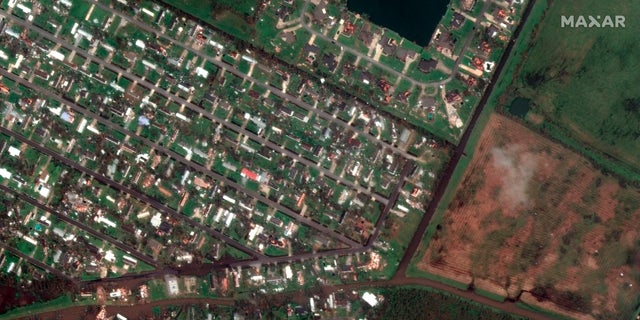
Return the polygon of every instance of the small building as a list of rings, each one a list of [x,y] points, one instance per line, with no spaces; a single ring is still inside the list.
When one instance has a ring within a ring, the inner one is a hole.
[[[383,54],[388,56],[393,55],[396,50],[397,46],[397,44],[396,40],[383,35],[379,41],[379,45],[381,45],[383,50]]]
[[[303,49],[305,54],[306,54],[306,61],[309,63],[313,63],[311,62],[315,61],[316,57],[320,52],[320,48],[314,45],[310,44],[306,44]]]
[[[330,54],[324,54],[322,58],[322,61],[324,65],[330,72],[334,72],[337,67],[338,63],[334,54],[328,53]]]
[[[438,63],[436,60],[432,59],[425,59],[423,57],[419,63],[419,70],[425,73],[426,73],[430,72],[436,68]]]
[[[452,92],[447,92],[445,95],[445,99],[447,103],[454,103],[458,102],[462,100],[462,97],[458,91],[450,91]]]
[[[425,96],[419,101],[421,107],[426,108],[431,108],[435,107],[436,101],[433,97]]]
[[[4,179],[11,179],[11,172],[4,168],[0,168],[0,177],[2,177]]]
[[[411,59],[415,58],[416,54],[416,52],[412,50],[406,49],[402,47],[398,47],[395,53],[397,58],[401,61],[406,63],[407,59]]]
[[[486,28],[486,32],[485,33],[487,37],[492,38],[496,37],[498,34],[500,30],[499,28],[492,24],[490,26]]]
[[[326,4],[323,0],[316,7],[313,12],[313,19],[317,22],[323,22],[323,20],[327,17]]]
[[[446,31],[441,31],[436,33],[435,37],[433,42],[436,47],[437,51],[445,53],[452,53],[454,48],[454,41],[450,32]]]
[[[122,259],[124,263],[125,263],[131,266],[135,267],[137,265],[138,261],[132,257],[127,255],[123,255]]]
[[[367,85],[371,84],[374,80],[373,74],[367,71],[363,71],[361,74],[361,79],[363,83]]]
[[[365,292],[362,297],[363,300],[368,303],[371,307],[375,307],[379,302],[377,296],[372,293],[368,292]]]
[[[373,33],[367,28],[363,27],[361,32],[359,33],[358,37],[366,46],[370,46],[373,40]]]
[[[462,9],[466,11],[471,11],[473,8],[476,2],[476,0],[462,0],[460,4]]]
[[[466,20],[464,16],[461,14],[457,12],[454,12],[450,26],[454,29],[458,29],[461,28],[465,21]]]
[[[246,168],[242,168],[241,172],[241,176],[249,179],[255,181],[259,182],[260,180],[260,176],[256,173]]]
[[[13,157],[19,157],[21,153],[21,151],[19,149],[12,146],[10,146],[8,150],[9,155]]]
[[[281,40],[288,44],[292,44],[295,42],[296,38],[296,36],[294,32],[281,32],[280,37]]]

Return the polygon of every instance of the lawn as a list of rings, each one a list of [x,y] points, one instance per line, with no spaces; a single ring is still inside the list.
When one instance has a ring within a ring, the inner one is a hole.
[[[248,18],[252,16],[257,4],[257,0],[207,0],[203,1],[197,0],[162,0],[166,3],[191,15],[213,25],[214,26],[231,35],[246,41],[250,41],[254,32],[254,28],[249,23]]]
[[[529,101],[530,111],[524,118],[531,124],[596,161],[600,165],[632,181],[640,182],[640,148],[637,148],[640,137],[640,96],[635,85],[640,82],[640,74],[636,73],[640,66],[640,60],[632,58],[640,53],[640,43],[635,41],[640,30],[640,24],[627,17],[626,28],[562,28],[560,22],[562,15],[587,15],[597,13],[609,15],[640,11],[640,2],[605,3],[593,0],[580,0],[569,2],[555,2],[551,4],[528,47],[522,63],[515,71],[513,84],[508,88],[505,97],[523,97]]]

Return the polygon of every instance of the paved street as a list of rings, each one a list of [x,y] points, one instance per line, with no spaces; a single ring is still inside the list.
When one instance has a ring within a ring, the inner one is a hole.
[[[397,71],[386,65],[351,47],[344,46],[333,39],[314,29],[307,23],[305,15],[307,12],[311,0],[306,0],[301,10],[300,19],[301,23],[305,29],[313,35],[328,42],[339,44],[343,51],[349,52],[357,57],[361,60],[365,60],[371,64],[399,78],[409,81],[413,85],[423,87],[438,87],[451,81],[456,75],[463,57],[475,33],[470,33],[466,36],[464,45],[462,48],[460,53],[457,58],[449,76],[445,79],[439,81],[424,83],[416,80],[402,73]],[[491,0],[485,0],[482,9],[477,16],[482,17],[489,7],[492,2]],[[479,29],[482,19],[477,19],[474,22],[474,30]]]
[[[47,32],[32,24],[27,23],[5,12],[0,10],[0,15],[23,27],[29,28],[50,41],[54,41],[70,51],[74,51],[81,56],[95,62],[104,67],[131,80],[148,89],[154,91],[164,97],[187,107],[197,113],[201,114],[215,123],[221,123],[226,127],[242,134],[262,144],[279,153],[284,154],[293,159],[307,166],[318,170],[328,177],[339,183],[354,189],[370,196],[383,204],[387,204],[387,198],[351,181],[346,179],[323,167],[295,153],[272,142],[265,138],[243,128],[225,119],[221,118],[181,97],[173,94],[151,82],[136,75],[129,71],[114,65],[74,45],[63,39],[57,38]]]
[[[371,197],[386,206],[376,222],[376,228],[365,246],[285,207],[196,163],[187,160],[182,156],[154,142],[140,136],[78,105],[73,101],[38,87],[23,79],[0,68],[0,74],[36,91],[43,96],[67,105],[77,112],[88,116],[111,129],[133,137],[195,170],[206,174],[289,215],[298,222],[309,226],[342,242],[351,248],[301,254],[293,256],[268,257],[247,248],[238,242],[213,229],[193,221],[176,211],[163,205],[158,201],[130,188],[109,180],[102,175],[91,171],[47,149],[49,153],[62,162],[90,175],[103,182],[144,201],[151,201],[151,205],[164,212],[196,226],[201,227],[213,236],[250,255],[254,260],[240,261],[230,264],[234,266],[257,265],[264,263],[275,263],[308,259],[334,255],[352,254],[367,251],[379,234],[381,224],[393,207],[410,163],[404,169],[398,184],[392,193],[392,201],[370,190],[343,178],[329,170],[291,151],[224,119],[220,118],[185,99],[173,94],[126,70],[116,66],[81,49],[65,40],[56,37],[34,25],[0,10],[0,15],[23,27],[31,29],[43,37],[112,71],[136,82],[140,85],[201,114],[215,123],[219,123],[299,162],[322,172],[325,176]],[[391,150],[411,160],[415,160],[415,157],[396,147],[383,142],[371,135],[360,132],[346,123],[325,112],[308,105],[300,99],[260,82],[236,69],[165,36],[160,36],[176,45],[206,59],[220,68],[244,79],[261,85],[280,97],[290,101],[304,109],[315,113],[320,117],[335,123],[346,129],[356,132],[373,142]],[[138,21],[120,13],[107,6],[96,2],[97,6],[102,7],[120,16],[129,22],[153,34],[157,31]],[[29,141],[32,146],[42,151],[44,147]],[[10,134],[19,139],[26,139],[11,132]],[[9,132],[5,127],[0,130]]]
[[[215,65],[219,68],[235,75],[247,81],[252,82],[264,88],[273,94],[285,100],[290,102],[303,109],[316,113],[319,117],[332,123],[335,123],[348,131],[352,131],[365,138],[375,145],[380,145],[397,153],[410,160],[417,160],[417,157],[397,147],[385,142],[370,134],[363,132],[325,111],[316,108],[303,101],[299,98],[291,95],[250,76],[229,65],[224,63],[220,59],[215,59],[204,53],[194,49],[180,42],[161,33],[156,29],[150,27],[146,24],[137,20],[95,0],[87,0],[92,3],[101,8],[119,16],[124,20],[149,33],[157,37],[170,42],[173,45],[188,51]]]
[[[0,126],[0,132],[10,136],[19,141],[26,144],[44,154],[51,157],[64,164],[76,170],[92,177],[102,183],[129,194],[142,201],[150,205],[161,212],[180,220],[187,222],[192,227],[205,231],[237,249],[255,258],[262,256],[261,254],[249,249],[235,240],[201,223],[194,221],[179,213],[173,209],[166,206],[156,199],[149,196],[143,193],[121,184],[110,179],[103,175],[86,168],[71,160],[44,146],[6,128]],[[5,73],[6,71],[0,69],[0,73]]]
[[[267,204],[288,215],[297,221],[320,231],[327,235],[332,236],[344,243],[353,247],[362,246],[353,240],[330,229],[318,223],[307,217],[303,216],[280,204],[254,191],[250,190],[239,184],[203,166],[191,161],[186,160],[184,157],[173,151],[150,140],[136,135],[132,132],[125,129],[70,101],[41,88],[36,86],[24,79],[7,72],[6,70],[0,68],[0,75],[9,78],[30,88],[42,95],[69,106],[76,111],[90,116],[111,129],[133,136],[160,152],[168,155],[179,162],[196,170],[196,172],[202,172],[219,181],[223,181],[227,185]],[[232,239],[215,230],[210,228],[210,234],[226,242]],[[238,249],[245,248],[241,251],[247,251],[246,247],[234,240],[229,243]],[[167,208],[179,215],[182,220],[187,220],[193,223],[197,223],[187,217],[167,207]],[[254,251],[252,255],[256,254]]]
[[[7,135],[72,168],[122,192],[127,193],[160,211],[181,221],[198,230],[202,230],[250,256],[250,259],[226,263],[201,264],[175,269],[159,266],[157,262],[130,246],[103,234],[26,195],[2,185],[0,191],[17,197],[92,235],[110,243],[139,259],[154,266],[157,270],[138,274],[128,274],[116,279],[94,280],[83,284],[109,284],[132,280],[157,279],[166,274],[201,275],[211,270],[283,263],[315,259],[323,257],[351,255],[368,252],[379,236],[384,222],[395,205],[406,178],[413,168],[414,162],[407,161],[390,196],[386,198],[364,187],[343,178],[309,160],[239,126],[219,117],[184,99],[172,94],[150,82],[94,56],[83,50],[1,10],[0,15],[35,31],[44,37],[141,85],[183,105],[216,123],[221,124],[297,161],[321,171],[324,175],[360,192],[368,195],[385,205],[366,244],[361,244],[245,187],[158,144],[134,133],[88,110],[72,101],[0,68],[0,75],[35,91],[40,95],[68,106],[77,112],[97,120],[108,128],[132,137],[194,170],[208,175],[222,183],[263,202],[292,217],[299,223],[307,225],[349,246],[348,248],[298,254],[291,256],[270,257],[248,248],[239,242],[210,227],[195,221],[131,186],[116,182],[67,158],[63,155],[0,125],[0,132]],[[408,264],[416,251],[454,170],[463,156],[465,148],[476,122],[509,55],[535,0],[528,4],[522,20],[497,67],[492,80],[461,139],[452,159],[407,250],[394,277],[390,280],[331,286],[325,287],[326,291],[345,290],[355,290],[372,287],[413,285],[426,286],[449,292],[480,303],[520,315],[535,318],[545,318],[537,313],[519,308],[511,301],[497,302],[477,294],[471,290],[462,291],[432,280],[407,278],[405,274]],[[122,14],[103,4],[90,0],[98,6],[119,15],[124,19],[147,31],[200,56],[224,70],[266,88],[274,94],[345,128],[357,132],[369,140],[411,160],[415,157],[396,147],[383,142],[369,134],[360,132],[347,123],[309,105],[298,98],[276,89],[245,74],[240,71],[174,40],[158,34],[156,30],[143,23]],[[0,247],[44,270],[68,278],[65,274],[1,242]],[[462,51],[457,60],[451,77],[436,83],[418,83],[408,78],[414,84],[424,86],[436,86],[446,83],[456,74],[461,58],[473,39],[471,33],[466,39]],[[304,27],[318,37],[326,37],[312,30],[304,21],[304,13],[309,5],[307,0],[301,15]],[[197,303],[194,298],[179,300],[169,300],[153,303]],[[207,299],[214,304],[231,305],[234,301],[230,299]],[[485,1],[480,14],[484,14],[493,1]],[[477,19],[474,26],[478,27],[481,19]],[[371,59],[361,55],[360,59]],[[145,306],[136,306],[141,309]]]
[[[22,253],[22,252],[15,248],[5,243],[0,242],[0,248],[1,248],[20,258],[25,260],[48,273],[50,273],[63,278],[68,279],[74,283],[80,283],[77,279],[68,275],[64,273],[55,268],[51,267],[44,263],[40,261]]]
[[[158,267],[158,263],[150,257],[140,252],[136,248],[126,244],[114,238],[97,231],[83,223],[77,221],[70,218],[66,215],[48,206],[43,204],[29,196],[25,195],[5,186],[0,184],[0,191],[6,194],[12,194],[17,198],[30,204],[46,212],[50,213],[58,219],[76,227],[81,230],[95,237],[112,244],[118,248],[131,255],[137,259],[146,263],[154,267]]]

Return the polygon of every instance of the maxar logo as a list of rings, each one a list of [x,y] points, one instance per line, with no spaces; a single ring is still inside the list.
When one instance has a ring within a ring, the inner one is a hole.
[[[567,27],[578,28],[625,28],[625,16],[618,15],[614,16],[581,16],[566,16],[562,15],[561,18],[561,27],[563,28]]]

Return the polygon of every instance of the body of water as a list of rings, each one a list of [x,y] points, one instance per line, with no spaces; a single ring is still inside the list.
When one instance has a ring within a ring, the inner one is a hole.
[[[528,99],[520,97],[516,97],[509,106],[508,109],[510,113],[518,117],[523,118],[526,116],[529,111],[531,107],[531,101]]]
[[[350,11],[368,15],[370,20],[376,24],[380,25],[397,32],[402,36],[422,46],[427,45],[435,29],[445,12],[450,0],[348,0],[348,7]]]

